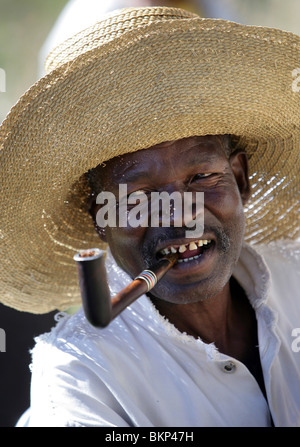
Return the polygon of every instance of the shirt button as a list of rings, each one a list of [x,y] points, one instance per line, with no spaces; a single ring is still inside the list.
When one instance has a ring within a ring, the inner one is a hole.
[[[232,361],[227,361],[222,364],[222,370],[227,373],[233,373],[235,371],[236,367],[235,363]]]

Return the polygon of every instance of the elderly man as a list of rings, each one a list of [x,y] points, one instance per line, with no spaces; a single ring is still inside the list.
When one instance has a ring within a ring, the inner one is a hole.
[[[2,233],[3,261],[1,269],[4,302],[19,309],[42,313],[55,308],[62,310],[78,303],[79,291],[73,255],[78,250],[98,246],[107,248],[106,264],[108,281],[112,296],[128,285],[142,271],[170,252],[177,253],[177,261],[156,286],[128,307],[104,329],[95,328],[87,320],[82,309],[74,315],[63,315],[55,329],[39,338],[33,351],[30,426],[182,427],[205,426],[300,426],[300,358],[295,337],[299,324],[299,245],[295,241],[299,234],[297,206],[300,118],[297,79],[300,51],[300,37],[282,31],[240,25],[221,20],[204,19],[183,10],[168,8],[139,8],[116,12],[58,47],[47,60],[48,73],[23,96],[8,116],[1,129],[2,158],[5,170],[5,196],[2,200]],[[105,205],[98,196],[104,191],[115,197],[116,222],[129,215],[133,205],[128,200],[125,212],[119,195],[120,185],[126,185],[127,194],[150,199],[153,193],[178,193],[183,200],[187,192],[193,196],[192,217],[197,214],[196,194],[203,194],[203,233],[193,237],[187,235],[188,221],[175,222],[175,206],[170,203],[170,226],[151,225],[151,207],[142,225],[112,225],[98,218]]]

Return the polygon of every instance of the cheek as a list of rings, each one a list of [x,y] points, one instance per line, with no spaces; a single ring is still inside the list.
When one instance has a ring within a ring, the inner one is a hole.
[[[143,229],[141,228],[110,228],[106,227],[106,239],[114,258],[119,266],[131,276],[135,276],[139,274],[141,270],[141,266],[143,265],[143,261],[141,253],[141,248],[143,237]]]
[[[218,191],[210,192],[205,195],[205,205],[209,211],[211,211],[218,219],[221,223],[235,224],[236,220],[244,219],[244,213],[243,206],[240,194],[238,188],[230,186],[230,188],[222,187]]]
[[[231,187],[229,188],[222,188],[218,193],[210,194],[208,195],[206,204],[207,214],[207,224],[215,224],[221,227],[229,239],[231,247],[232,255],[237,260],[244,238],[245,230],[245,217],[243,205],[239,191],[237,187]]]

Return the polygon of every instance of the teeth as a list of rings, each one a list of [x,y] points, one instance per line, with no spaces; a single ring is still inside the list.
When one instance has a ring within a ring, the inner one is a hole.
[[[177,263],[178,262],[180,263],[183,262],[187,262],[193,259],[197,259],[202,255],[196,255],[196,256],[189,258],[182,259],[178,259]]]
[[[169,254],[170,252],[171,251],[167,248],[162,250],[161,249],[161,253],[165,255],[165,254]]]
[[[196,250],[198,245],[198,247],[201,247],[210,243],[212,241],[210,240],[197,240],[199,241],[194,241],[190,243],[185,245],[181,245],[176,247],[172,246],[168,248],[162,249],[161,252],[163,255],[167,254],[171,253],[169,252],[176,253],[177,251],[180,253],[184,253],[187,249],[192,250]],[[183,261],[189,260],[194,258],[187,258]]]

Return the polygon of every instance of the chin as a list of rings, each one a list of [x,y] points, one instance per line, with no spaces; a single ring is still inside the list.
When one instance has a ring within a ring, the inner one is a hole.
[[[218,295],[228,284],[235,266],[240,254],[239,244],[233,252],[230,246],[226,252],[222,252],[213,247],[205,253],[203,259],[199,258],[189,262],[176,264],[155,287],[151,293],[154,298],[175,304],[186,304],[204,301],[212,298]]]
[[[216,273],[195,283],[181,284],[182,285],[175,284],[163,283],[163,279],[151,292],[151,296],[154,300],[157,299],[174,304],[190,304],[204,301],[215,297],[226,287],[233,272],[229,271]]]

